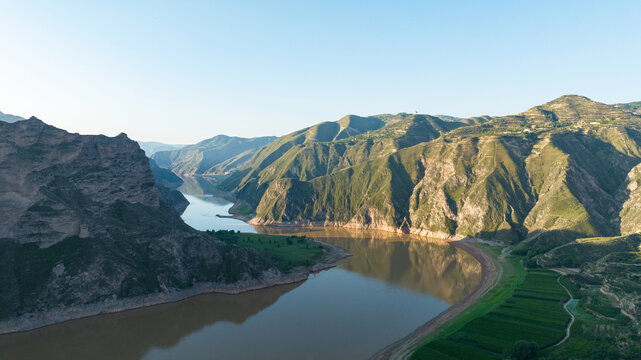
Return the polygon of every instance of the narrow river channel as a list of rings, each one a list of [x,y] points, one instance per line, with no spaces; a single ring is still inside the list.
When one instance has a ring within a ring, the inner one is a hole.
[[[408,236],[382,232],[300,228],[253,227],[241,221],[215,215],[227,215],[232,204],[222,198],[206,195],[206,191],[194,191],[193,184],[182,189],[190,203],[182,218],[195,229],[226,229],[263,233],[297,233],[338,245],[348,250],[353,256],[338,263],[337,267],[313,275],[305,282],[244,293],[239,295],[205,294],[175,303],[76,320],[27,332],[0,336],[0,349],[4,359],[268,359],[365,359],[384,346],[401,338],[438,314],[473,290],[481,275],[480,265],[472,256],[445,243],[416,240]]]

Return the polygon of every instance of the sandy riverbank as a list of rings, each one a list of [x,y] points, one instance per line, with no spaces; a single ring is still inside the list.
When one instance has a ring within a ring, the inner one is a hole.
[[[484,251],[472,242],[463,240],[450,242],[450,244],[463,250],[474,256],[481,265],[482,269],[481,279],[473,291],[465,297],[434,318],[424,324],[405,337],[389,345],[373,355],[370,359],[404,359],[409,358],[415,349],[429,336],[442,325],[459,314],[473,304],[491,288],[496,282],[500,275],[500,269],[492,258]]]

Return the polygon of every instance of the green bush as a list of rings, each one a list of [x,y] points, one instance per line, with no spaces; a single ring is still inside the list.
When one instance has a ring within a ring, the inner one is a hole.
[[[540,349],[538,343],[523,340],[519,340],[515,343],[513,348],[507,351],[508,359],[519,360],[534,360],[539,358]]]

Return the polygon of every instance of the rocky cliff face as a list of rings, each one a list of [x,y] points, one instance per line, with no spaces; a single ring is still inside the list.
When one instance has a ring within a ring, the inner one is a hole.
[[[622,198],[626,200],[623,204],[621,212],[621,221],[620,225],[622,234],[641,233],[641,165],[637,165],[627,174],[627,185]]]
[[[153,159],[149,159],[149,163],[151,171],[157,185],[160,200],[171,206],[178,214],[182,214],[189,204],[189,202],[177,188],[181,186],[184,182],[182,179],[169,170],[158,167]]]
[[[26,322],[36,319],[25,315],[64,312],[74,308],[77,316],[90,314],[81,310],[88,306],[98,313],[104,303],[153,294],[168,294],[200,284],[211,284],[208,289],[215,288],[217,284],[231,288],[272,283],[279,273],[272,265],[268,256],[253,250],[226,244],[192,229],[162,200],[143,151],[123,134],[113,138],[71,134],[32,118],[11,124],[0,121],[0,323],[19,316]],[[3,331],[28,327],[25,322],[3,327]],[[54,318],[58,321],[66,318],[62,315]]]
[[[88,237],[92,235],[92,215],[103,212],[115,203],[120,201],[144,206],[155,209],[160,207],[158,192],[147,161],[137,146],[123,134],[113,138],[102,136],[83,136],[66,132],[48,125],[35,118],[11,124],[0,123],[0,210],[0,237],[14,239],[21,243],[34,242],[43,247],[52,245],[70,236]]]

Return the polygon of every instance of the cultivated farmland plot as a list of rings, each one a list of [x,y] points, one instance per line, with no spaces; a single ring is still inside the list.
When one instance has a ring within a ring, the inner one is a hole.
[[[564,337],[566,325],[570,319],[562,304],[570,298],[557,281],[558,274],[547,270],[529,270],[523,283],[516,288],[513,295],[502,304],[487,314],[471,321],[449,337],[431,342],[420,351],[420,358],[455,359],[495,359],[500,357],[505,349],[510,349],[519,339],[537,343],[541,348],[549,347]]]

